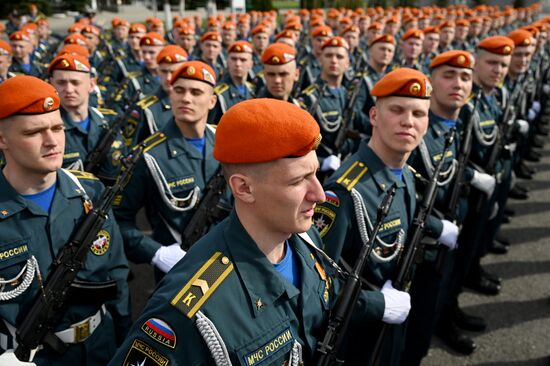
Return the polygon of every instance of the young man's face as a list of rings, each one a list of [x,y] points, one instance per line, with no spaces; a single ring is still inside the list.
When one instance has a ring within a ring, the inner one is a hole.
[[[248,74],[253,65],[252,58],[252,54],[243,52],[237,53],[233,52],[228,55],[227,63],[228,69],[231,76],[238,79],[245,78]]]
[[[393,59],[395,51],[395,47],[393,44],[384,42],[377,42],[369,47],[368,51],[370,56],[375,63],[386,66],[390,64]]]
[[[282,65],[264,65],[264,77],[266,82],[266,86],[271,95],[278,99],[287,100],[292,91],[294,84],[298,79],[299,75],[295,60]]]
[[[64,125],[59,110],[44,114],[32,115],[20,115],[12,117],[0,122],[0,147],[6,159],[8,165],[15,167],[19,172],[37,175],[46,175],[54,172],[62,167],[65,142]]]
[[[90,93],[93,89],[93,84],[89,73],[73,71],[58,70],[54,70],[52,74],[50,82],[53,85],[60,97],[62,106],[67,109],[75,109],[88,104],[89,96]]]
[[[426,53],[431,53],[436,52],[439,45],[440,37],[438,33],[428,33],[427,35],[426,33],[423,43],[423,51]]]
[[[434,101],[440,106],[448,110],[455,110],[461,108],[467,101],[472,89],[473,76],[473,72],[471,69],[454,67],[446,65],[443,65],[432,70],[431,77],[431,82],[433,89],[431,100]]]
[[[213,87],[205,82],[189,79],[179,78],[172,86],[172,90],[170,94],[170,99],[175,120],[180,123],[188,123],[192,124],[200,122],[206,119],[208,113],[215,105],[217,99],[213,91]]]
[[[141,47],[142,55],[145,67],[150,70],[156,70],[158,67],[157,61],[156,61],[158,54],[163,48],[163,46],[143,46]]]
[[[495,88],[498,84],[502,82],[508,71],[509,65],[510,65],[511,55],[499,55],[481,50],[476,57],[476,63],[474,69],[474,74],[476,79],[482,87],[490,89]]]
[[[320,61],[323,74],[336,77],[343,75],[346,70],[349,66],[349,60],[348,51],[343,47],[327,47],[322,50]]]
[[[172,73],[182,65],[182,63],[168,63],[164,62],[158,65],[160,66],[158,67],[161,84],[161,86],[166,93],[170,92],[171,88],[170,82]]]
[[[216,60],[221,51],[221,42],[208,40],[203,42],[202,42],[200,46],[202,53],[205,58],[209,60]]]
[[[405,57],[409,59],[416,60],[420,55],[422,51],[422,43],[423,43],[422,39],[412,37],[402,42],[402,50],[404,57]]]
[[[378,99],[375,106],[371,109],[369,114],[373,129],[373,134],[372,139],[377,141],[380,148],[378,152],[389,156],[404,155],[408,154],[416,148],[422,139],[426,132],[428,124],[428,115],[430,103],[429,99],[422,99],[406,97],[392,96]]]

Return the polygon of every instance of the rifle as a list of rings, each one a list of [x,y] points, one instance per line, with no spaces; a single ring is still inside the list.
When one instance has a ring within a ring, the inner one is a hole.
[[[454,184],[451,190],[447,207],[444,217],[455,224],[457,220],[457,209],[460,197],[463,191],[463,187],[465,183],[463,179],[466,166],[470,155],[473,139],[472,141],[473,126],[475,113],[481,96],[481,88],[475,95],[471,113],[465,126],[464,132],[458,159],[457,170],[456,169]],[[448,249],[446,246],[441,246],[436,257],[435,271],[440,275],[445,262]]]
[[[453,128],[445,134],[445,146],[441,158],[432,175],[421,202],[420,207],[413,221],[414,230],[410,243],[407,247],[399,265],[397,274],[392,282],[393,287],[400,291],[408,291],[410,286],[413,265],[419,252],[421,239],[422,239],[425,226],[425,222],[433,207],[435,200],[438,186],[437,186],[439,175],[445,160],[445,156],[451,145],[454,139],[455,129]],[[377,365],[380,360],[380,356],[386,333],[390,325],[386,323],[383,323],[379,336],[375,344],[370,365]]]
[[[363,272],[364,266],[373,249],[373,244],[384,219],[387,215],[392,204],[396,191],[396,186],[392,185],[379,206],[377,210],[377,220],[370,237],[367,243],[362,246],[354,266],[337,298],[335,305],[331,312],[327,328],[322,341],[318,342],[314,357],[314,364],[318,366],[327,366],[331,365],[342,364],[343,361],[337,359],[337,355],[340,348],[347,329],[361,289],[361,281],[360,276]]]
[[[294,86],[294,88],[291,94],[291,97],[297,99],[302,90],[301,88],[306,73],[307,65],[308,62],[305,62],[299,70],[300,70],[300,72],[299,77]],[[300,61],[307,53],[307,46],[304,44],[300,51],[295,60],[296,60],[297,68],[298,66]]]
[[[49,274],[42,292],[38,293],[29,311],[24,317],[16,332],[17,347],[14,353],[19,360],[30,361],[32,351],[42,344],[46,344],[55,349],[67,348],[53,332],[68,305],[71,286],[76,280],[76,276],[83,266],[92,245],[108,217],[108,212],[116,196],[120,195],[129,181],[136,163],[142,157],[144,145],[139,145],[122,162],[124,167],[113,186],[107,187],[96,204],[86,215],[84,219],[67,244],[62,248],[52,264],[52,269]]]
[[[96,173],[101,163],[108,153],[119,132],[121,132],[127,121],[128,117],[126,113],[137,101],[139,95],[135,95],[129,102],[125,104],[123,111],[116,119],[108,129],[107,128],[101,139],[93,151],[88,156],[84,165],[84,171],[92,173]]]
[[[203,196],[195,212],[188,223],[183,232],[181,248],[186,251],[207,232],[208,228],[213,224],[215,220],[220,220],[226,217],[230,210],[224,207],[220,207],[218,204],[226,188],[226,183],[220,167],[210,180],[204,190]]]
[[[356,79],[354,81],[354,88],[352,93],[347,104],[343,114],[342,125],[341,125],[335,140],[334,145],[335,151],[338,152],[342,146],[348,134],[350,127],[352,124],[355,117],[355,109],[354,107],[359,94],[361,81]]]

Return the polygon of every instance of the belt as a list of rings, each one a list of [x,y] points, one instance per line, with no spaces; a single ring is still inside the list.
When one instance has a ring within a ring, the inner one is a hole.
[[[92,335],[94,331],[98,328],[102,321],[106,313],[105,305],[102,305],[98,312],[91,316],[77,323],[71,325],[68,329],[54,333],[62,342],[70,344],[83,342]]]

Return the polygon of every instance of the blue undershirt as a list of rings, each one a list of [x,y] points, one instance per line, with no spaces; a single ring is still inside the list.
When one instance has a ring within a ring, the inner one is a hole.
[[[240,95],[243,96],[246,94],[246,85],[242,84],[243,85],[236,85],[236,87],[238,90]]]
[[[90,120],[89,116],[84,119],[85,120],[79,121],[75,121],[75,123],[80,130],[84,132],[89,132],[90,124]]]
[[[205,150],[205,137],[201,137],[203,138],[185,138],[185,140],[195,148],[204,156]]]
[[[291,283],[296,287],[299,288],[300,277],[297,260],[294,255],[294,251],[287,241],[285,241],[285,248],[286,252],[285,256],[282,261],[274,265],[276,271],[280,273],[285,279]]]
[[[453,120],[443,119],[442,121],[445,125],[451,129],[455,127],[457,122],[455,121],[457,120]]]
[[[24,72],[26,73],[30,73],[31,69],[31,64],[29,63],[27,64],[21,64],[21,66]]]
[[[389,169],[394,175],[398,180],[402,180],[403,173],[403,169],[401,168],[389,168]]]
[[[55,182],[52,186],[41,192],[35,194],[25,195],[20,195],[24,198],[28,200],[33,202],[43,209],[45,212],[49,213],[54,196],[55,192],[56,185]]]

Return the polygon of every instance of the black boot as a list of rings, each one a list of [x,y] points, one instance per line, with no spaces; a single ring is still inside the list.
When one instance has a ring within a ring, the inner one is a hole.
[[[453,320],[456,325],[462,329],[470,331],[478,332],[482,332],[487,328],[487,324],[485,320],[481,317],[480,317],[465,313],[461,308],[457,306],[454,313]]]
[[[461,354],[465,355],[469,355],[473,353],[477,346],[475,342],[460,330],[456,324],[452,321],[448,321],[445,325],[438,330],[436,334],[445,344],[453,350]]]

